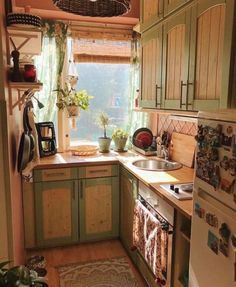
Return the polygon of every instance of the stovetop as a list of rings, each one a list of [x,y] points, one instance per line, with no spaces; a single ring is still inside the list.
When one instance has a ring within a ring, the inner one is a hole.
[[[181,200],[187,200],[192,199],[193,183],[186,183],[184,184],[166,184],[160,185],[160,187],[167,191],[172,195],[178,199]]]

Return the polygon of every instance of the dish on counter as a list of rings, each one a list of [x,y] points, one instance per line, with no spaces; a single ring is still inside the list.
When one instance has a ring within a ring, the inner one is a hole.
[[[78,145],[80,146],[75,146],[70,148],[70,150],[72,153],[72,155],[81,156],[87,156],[96,154],[98,150],[98,147],[95,145]]]
[[[152,131],[150,129],[146,128],[138,128],[134,133],[132,139],[132,143],[137,147],[143,149],[145,149],[151,146],[153,137]]]

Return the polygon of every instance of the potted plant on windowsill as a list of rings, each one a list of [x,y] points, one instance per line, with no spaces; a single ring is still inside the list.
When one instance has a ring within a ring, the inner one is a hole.
[[[107,137],[106,131],[109,124],[109,118],[105,113],[101,113],[98,118],[98,124],[102,129],[103,127],[104,136],[98,138],[99,147],[99,151],[103,153],[105,153],[109,152],[110,148],[111,138],[109,137]]]
[[[80,109],[84,110],[88,110],[90,102],[90,101],[93,97],[89,95],[88,94],[86,90],[77,91],[71,87],[67,82],[64,89],[61,88],[57,90],[53,90],[58,92],[58,99],[56,104],[59,110],[64,110],[66,107],[68,114],[69,117],[74,117],[79,115],[79,113]]]
[[[114,130],[112,134],[112,139],[114,142],[115,146],[115,150],[119,152],[123,152],[125,151],[125,147],[128,137],[128,133],[122,129],[120,128],[118,128]]]

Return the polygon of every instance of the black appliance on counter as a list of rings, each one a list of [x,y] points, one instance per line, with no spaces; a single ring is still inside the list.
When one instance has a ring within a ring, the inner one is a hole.
[[[53,155],[57,153],[56,142],[56,138],[54,126],[53,122],[40,122],[35,124],[36,126],[37,131],[38,135],[38,141],[40,157],[43,157]]]

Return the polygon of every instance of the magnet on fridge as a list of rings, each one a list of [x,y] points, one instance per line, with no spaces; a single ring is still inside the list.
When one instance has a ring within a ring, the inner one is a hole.
[[[231,183],[229,180],[225,179],[221,179],[221,181],[220,188],[224,191],[228,193],[232,193],[233,192],[233,188],[235,181],[234,179]]]
[[[207,244],[210,249],[216,254],[218,254],[219,242],[219,240],[217,236],[209,230],[208,231],[208,240]]]
[[[222,223],[222,224],[219,230],[219,233],[226,243],[230,242],[229,241],[230,236],[231,232],[227,224],[226,223]]]
[[[201,208],[201,206],[197,203],[195,203],[195,209],[194,207],[195,212],[200,218],[204,218],[205,214],[205,210]]]
[[[221,239],[220,238],[219,245],[219,249],[222,254],[226,257],[228,257],[229,253],[229,247],[228,243],[227,243]]]
[[[208,212],[207,214],[206,212],[206,222],[211,226],[217,228],[218,226],[218,219],[216,215],[215,217],[215,215]]]

